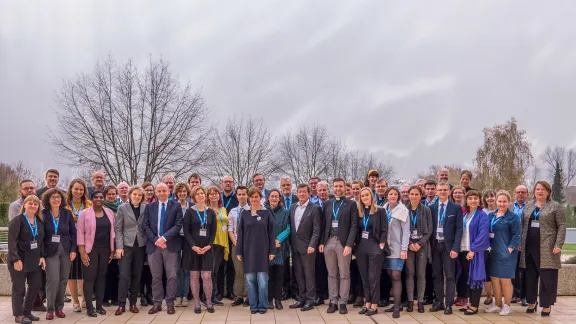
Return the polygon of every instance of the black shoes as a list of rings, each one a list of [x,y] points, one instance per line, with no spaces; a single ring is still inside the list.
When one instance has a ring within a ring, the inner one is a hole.
[[[338,309],[337,305],[332,303],[329,303],[329,305],[327,311],[328,314],[335,313]]]
[[[239,297],[235,297],[237,298],[235,299],[234,300],[231,304],[231,306],[237,306],[242,305],[244,301],[243,298]]]
[[[408,301],[407,305],[406,306],[406,311],[409,312],[413,312],[413,310],[414,302],[412,301]]]
[[[275,300],[275,308],[278,310],[282,310],[283,308],[282,302],[279,300]]]
[[[431,312],[438,312],[442,310],[445,310],[445,308],[443,304],[441,303],[434,303],[431,308],[430,311]]]
[[[395,307],[392,313],[393,313],[392,316],[392,318],[399,318],[400,316],[400,309],[399,307]]]
[[[346,304],[341,304],[339,307],[339,313],[343,315],[343,314],[347,314],[348,313]]]
[[[274,309],[274,305],[272,301],[269,301],[268,307],[266,307],[270,310]]]
[[[295,303],[289,306],[290,309],[294,309],[301,308],[304,306],[304,303],[297,301]]]
[[[323,305],[324,303],[324,299],[318,297],[318,298],[315,299],[313,305],[314,303],[314,307],[315,306]]]
[[[353,305],[353,308],[359,308],[363,306],[364,304],[363,298],[361,297],[357,297]]]
[[[454,312],[452,312],[452,307],[451,305],[447,305],[444,311],[445,316],[446,315],[450,315]]]
[[[378,307],[386,307],[390,305],[390,301],[388,300],[382,300],[378,303]]]
[[[535,313],[537,312],[538,302],[536,302],[534,308],[530,309],[532,308],[527,308],[526,311],[526,313],[533,314],[531,313]]]
[[[373,309],[371,308],[367,310],[365,314],[366,316],[370,316],[378,314],[378,309]]]
[[[526,298],[522,298],[521,301],[521,306],[526,307],[529,305],[526,300]]]
[[[212,300],[212,304],[215,305],[219,306],[223,306],[224,304],[221,300],[215,297],[213,297]]]
[[[243,307],[249,307],[250,305],[249,299],[247,297],[245,300],[244,298]]]
[[[106,310],[104,308],[100,307],[101,308],[96,308],[96,312],[101,315],[106,315]]]
[[[425,312],[424,307],[424,303],[422,302],[418,302],[418,313],[423,313]]]
[[[212,306],[208,307],[207,308],[208,313],[214,313],[215,311],[214,307]]]
[[[34,321],[39,321],[40,319],[40,318],[31,314],[26,315],[24,316],[27,317],[29,320]]]
[[[313,305],[306,303],[300,310],[304,312],[305,311],[309,311],[313,309],[314,307]]]

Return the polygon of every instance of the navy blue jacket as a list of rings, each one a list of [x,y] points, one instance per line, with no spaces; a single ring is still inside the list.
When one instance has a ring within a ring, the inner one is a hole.
[[[164,225],[163,228],[164,232],[162,236],[167,240],[167,250],[174,252],[179,252],[182,248],[182,241],[179,233],[183,225],[183,216],[181,207],[179,203],[168,199],[166,209]],[[146,205],[143,216],[142,231],[145,235],[147,239],[146,246],[146,252],[149,254],[154,252],[156,248],[155,243],[159,237],[158,232],[159,212],[160,202],[158,201]]]
[[[448,200],[446,207],[446,211],[443,229],[445,247],[447,251],[460,252],[461,241],[463,229],[463,214],[461,205],[452,202]],[[434,247],[437,242],[436,237],[439,218],[439,212],[440,206],[438,200],[435,204],[429,207],[432,213],[433,225],[433,231],[430,238],[431,246]]]
[[[65,208],[60,208],[60,213],[58,227],[58,235],[60,235],[60,241],[66,254],[73,252],[77,252],[77,236],[76,228],[71,211]],[[54,226],[50,208],[42,210],[44,221],[44,253],[43,257],[50,257],[55,255],[58,251],[58,243],[52,242],[52,235],[54,235]]]

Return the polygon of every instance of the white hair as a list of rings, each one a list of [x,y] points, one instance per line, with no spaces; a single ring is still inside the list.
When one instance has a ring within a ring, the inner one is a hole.
[[[284,181],[288,181],[292,182],[290,177],[288,176],[283,176],[280,178],[280,182]]]
[[[326,186],[327,189],[329,189],[329,185],[327,181],[321,181],[317,183],[317,187],[321,185],[322,186]]]

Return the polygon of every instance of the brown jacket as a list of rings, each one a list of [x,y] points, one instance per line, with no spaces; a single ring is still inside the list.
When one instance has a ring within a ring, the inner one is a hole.
[[[553,248],[562,248],[565,240],[566,230],[566,223],[564,211],[564,207],[560,204],[556,202],[551,201],[541,207],[539,216],[540,224],[540,268],[547,269],[561,269],[561,254],[552,254]],[[534,202],[529,202],[524,209],[522,220],[522,232],[521,251],[525,251],[529,220],[535,208]],[[526,268],[525,253],[521,253],[520,260],[520,268]]]

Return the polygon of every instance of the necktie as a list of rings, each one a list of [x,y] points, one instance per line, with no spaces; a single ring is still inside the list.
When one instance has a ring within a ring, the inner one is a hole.
[[[438,216],[439,218],[439,222],[442,223],[443,219],[442,220],[442,216],[444,212],[444,203],[442,203],[441,206],[440,211]],[[439,224],[442,225],[444,224]]]
[[[165,207],[165,203],[162,203],[161,206],[160,222],[159,229],[159,236],[162,236],[164,233],[164,225],[166,209]]]

